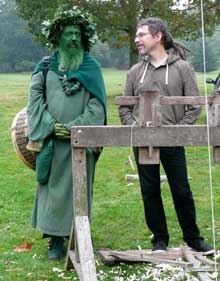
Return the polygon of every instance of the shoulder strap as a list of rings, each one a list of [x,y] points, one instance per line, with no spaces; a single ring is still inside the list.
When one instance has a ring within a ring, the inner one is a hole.
[[[42,71],[44,79],[43,86],[43,96],[46,101],[46,82],[47,74],[49,69],[50,61],[50,56],[44,56],[42,61],[43,65],[43,67]]]

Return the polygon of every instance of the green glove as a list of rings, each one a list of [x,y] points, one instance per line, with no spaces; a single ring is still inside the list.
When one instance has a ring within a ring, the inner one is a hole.
[[[65,124],[59,123],[55,123],[54,129],[54,133],[57,138],[62,140],[63,139],[70,139],[70,131],[63,125]]]

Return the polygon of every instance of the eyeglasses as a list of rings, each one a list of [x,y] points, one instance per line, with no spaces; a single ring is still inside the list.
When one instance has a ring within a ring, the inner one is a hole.
[[[152,34],[149,32],[143,33],[141,32],[135,35],[135,39],[137,38],[141,38],[140,39],[149,34]]]

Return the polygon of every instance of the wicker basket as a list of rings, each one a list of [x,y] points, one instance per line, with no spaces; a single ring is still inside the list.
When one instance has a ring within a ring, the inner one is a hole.
[[[30,168],[34,170],[36,165],[36,160],[35,153],[32,152],[26,149],[26,146],[28,142],[27,132],[28,128],[27,119],[27,111],[26,107],[21,110],[21,111],[17,113],[13,121],[11,129],[11,135],[14,149],[19,158]]]

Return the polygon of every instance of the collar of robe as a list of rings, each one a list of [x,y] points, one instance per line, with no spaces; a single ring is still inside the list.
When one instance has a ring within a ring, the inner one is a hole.
[[[103,77],[101,72],[100,67],[96,60],[87,52],[84,51],[83,62],[77,70],[68,70],[64,72],[59,70],[58,65],[58,51],[56,51],[50,56],[50,61],[49,70],[56,72],[63,80],[65,74],[65,79],[67,83],[72,82],[75,80],[80,82],[85,89],[99,100],[103,106],[105,111],[106,116],[106,92]],[[41,60],[34,70],[33,75],[43,70],[43,61]],[[106,125],[106,120],[105,123]]]

